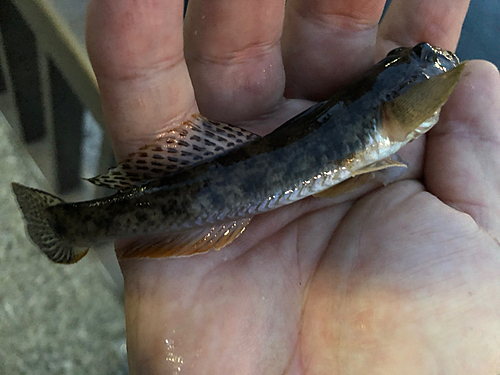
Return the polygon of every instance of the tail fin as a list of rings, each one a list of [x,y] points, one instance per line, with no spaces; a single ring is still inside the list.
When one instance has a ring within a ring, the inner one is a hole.
[[[65,241],[54,227],[55,219],[48,208],[65,202],[64,201],[52,195],[42,191],[24,186],[17,183],[12,183],[12,188],[22,212],[26,223],[26,229],[29,236],[46,256],[54,262],[68,264],[77,262],[87,253],[88,249],[75,247]]]

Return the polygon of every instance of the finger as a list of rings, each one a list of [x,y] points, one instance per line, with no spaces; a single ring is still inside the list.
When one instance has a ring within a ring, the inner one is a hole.
[[[471,215],[480,226],[495,236],[497,240],[500,239],[500,75],[495,66],[484,61],[470,61],[456,90],[442,111],[441,120],[437,127],[430,132],[427,138],[427,155],[425,165],[425,179],[428,190],[443,201],[454,207]]]
[[[109,132],[113,141],[117,157],[122,158],[164,131],[173,123],[182,119],[185,115],[196,111],[193,92],[183,54],[182,18],[183,0],[154,1],[112,0],[94,0],[89,4],[87,24],[87,41],[89,53],[99,84],[103,109]]]
[[[412,46],[424,41],[447,50],[454,51],[459,39],[462,25],[469,5],[469,0],[393,0],[390,5],[380,25],[377,46],[377,57],[381,58],[392,49],[399,46]]]
[[[287,97],[303,97],[313,100],[323,100],[337,87],[346,83],[373,64],[377,26],[385,4],[385,0],[353,0],[349,1],[307,0],[289,0],[287,4],[282,44],[284,62],[287,78],[286,93]]]
[[[283,101],[284,75],[279,44],[283,22],[284,0],[191,0],[186,15],[185,38],[186,42],[185,53],[200,109],[205,116],[229,122],[236,122],[269,113]]]

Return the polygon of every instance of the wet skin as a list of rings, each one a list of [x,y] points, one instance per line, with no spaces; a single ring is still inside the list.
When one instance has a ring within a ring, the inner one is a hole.
[[[242,236],[226,249],[186,259],[121,261],[125,282],[128,346],[131,373],[281,374],[440,373],[495,373],[500,366],[498,339],[500,332],[500,287],[498,282],[500,222],[500,78],[497,70],[486,62],[472,62],[443,112],[440,123],[423,139],[408,146],[400,154],[412,166],[404,180],[376,190],[375,185],[338,199],[308,199],[256,217]],[[453,51],[468,1],[393,1],[384,21],[376,28],[384,2],[374,1],[289,1],[280,45],[283,1],[191,1],[185,31],[187,65],[182,57],[181,1],[145,2],[99,0],[90,5],[88,36],[89,50],[100,85],[108,125],[119,159],[199,109],[207,116],[265,134],[311,104],[294,98],[323,99],[397,45],[413,45],[423,40]]]

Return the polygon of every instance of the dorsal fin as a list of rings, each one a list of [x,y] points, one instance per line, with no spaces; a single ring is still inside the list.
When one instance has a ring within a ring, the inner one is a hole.
[[[199,114],[193,114],[191,119],[184,122],[178,127],[169,131],[162,135],[153,143],[142,147],[136,152],[129,155],[127,159],[121,162],[115,167],[109,169],[107,173],[88,179],[93,184],[114,189],[121,190],[144,184],[145,182],[161,178],[169,174],[206,162],[259,138],[256,134],[238,127],[209,120]]]

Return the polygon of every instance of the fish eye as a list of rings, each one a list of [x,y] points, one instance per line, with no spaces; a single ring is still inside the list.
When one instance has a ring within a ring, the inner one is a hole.
[[[417,45],[412,49],[412,50],[414,54],[420,58],[422,60],[429,63],[436,63],[437,61],[437,54],[435,49],[428,43],[421,43]]]

